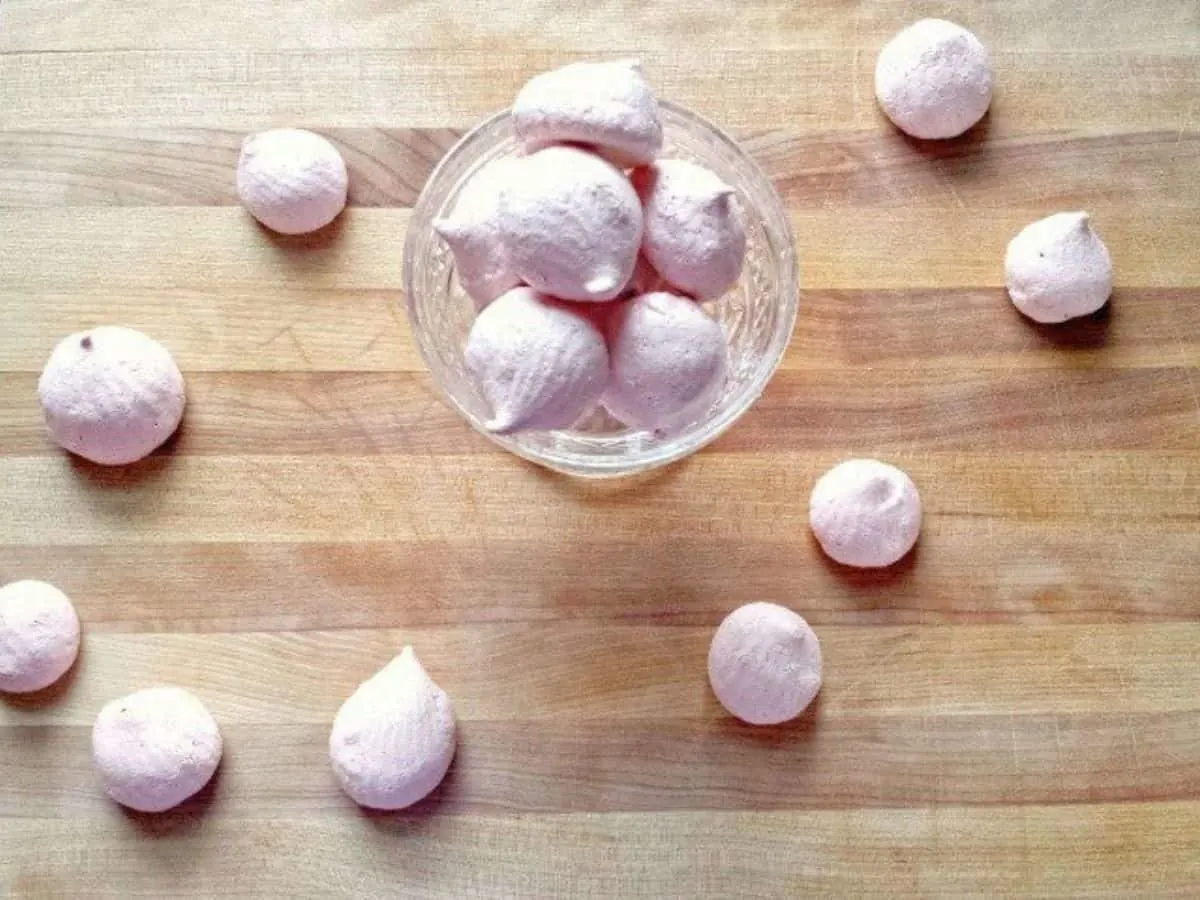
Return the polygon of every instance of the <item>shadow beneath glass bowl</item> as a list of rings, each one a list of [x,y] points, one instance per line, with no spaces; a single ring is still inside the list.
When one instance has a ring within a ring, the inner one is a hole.
[[[667,483],[678,477],[691,460],[690,456],[656,468],[633,474],[609,478],[589,478],[563,473],[519,456],[523,466],[540,480],[554,488],[557,492],[582,502],[601,503]]]

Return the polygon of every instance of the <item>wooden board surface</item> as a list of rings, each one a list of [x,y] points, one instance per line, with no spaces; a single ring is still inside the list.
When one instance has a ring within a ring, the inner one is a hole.
[[[783,897],[828,895],[1195,896],[1200,888],[1200,8],[1194,0],[957,2],[534,2],[322,0],[3,0],[0,22],[0,576],[50,579],[73,596],[87,629],[78,671],[48,698],[0,702],[0,894],[15,897]],[[774,178],[792,213],[804,283],[799,323],[782,368],[761,401],[729,435],[690,461],[628,482],[584,485],[530,467],[478,438],[437,400],[402,317],[400,251],[412,204],[432,166],[475,119],[507,103],[527,76],[574,58],[637,53],[662,93],[729,125]],[[69,460],[46,442],[35,399],[36,375],[58,337],[101,322],[140,327],[169,345],[189,378],[187,424],[169,450],[132,471],[107,472]],[[412,643],[458,705],[462,748],[445,786],[413,813],[363,816],[341,795],[327,767],[327,729],[341,699],[406,643]],[[108,698],[160,681],[193,687],[222,723],[228,755],[214,787],[173,815],[131,817],[104,800],[90,767],[89,724]],[[889,35],[918,14],[943,14],[975,29],[994,50],[999,82],[992,116],[965,140],[919,147],[889,129],[872,103],[873,56]],[[818,706],[795,725],[758,730],[732,723],[709,694],[703,667],[711,629],[736,605],[766,598],[797,608],[817,627],[828,676]],[[881,455],[913,472],[928,511],[919,551],[891,572],[854,575],[824,561],[806,530],[807,495],[817,474],[846,455]],[[352,207],[325,236],[295,243],[270,241],[235,204],[231,172],[245,131],[287,123],[324,130],[344,149],[352,171]],[[1116,262],[1118,289],[1107,313],[1061,329],[1034,328],[1012,311],[1001,288],[1004,244],[1031,219],[1072,207],[1089,209]]]

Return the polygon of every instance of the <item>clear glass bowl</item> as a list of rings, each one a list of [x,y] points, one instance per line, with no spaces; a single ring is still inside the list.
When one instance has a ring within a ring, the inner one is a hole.
[[[466,135],[436,167],[417,201],[404,248],[404,275],[407,313],[421,353],[447,401],[477,430],[502,447],[530,461],[576,476],[611,477],[637,473],[681,459],[714,440],[742,416],[760,395],[778,365],[791,336],[797,312],[798,275],[793,236],[784,205],[765,174],[724,132],[693,112],[669,102],[659,102],[666,140],[662,157],[687,159],[709,167],[736,189],[748,239],[746,262],[739,283],[718,301],[705,306],[725,327],[730,347],[730,372],[724,391],[705,416],[683,430],[666,437],[621,426],[601,408],[571,429],[501,436],[488,433],[482,426],[490,413],[466,374],[463,351],[476,308],[458,284],[449,248],[431,226],[434,220],[450,213],[465,182],[490,160],[518,152],[508,110],[495,114]]]

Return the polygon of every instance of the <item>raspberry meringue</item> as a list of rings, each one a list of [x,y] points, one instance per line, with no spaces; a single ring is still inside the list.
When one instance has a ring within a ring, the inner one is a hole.
[[[648,163],[656,157],[663,143],[663,133],[655,97],[644,77],[640,64],[633,59],[604,62],[578,62],[535,76],[519,92],[512,109],[513,125],[518,137],[529,151],[558,143],[580,144],[596,149],[623,167]]]
[[[596,406],[606,384],[609,360],[603,334],[584,312],[523,286],[507,292],[478,314],[468,336],[465,354],[466,369],[493,413],[486,427],[496,433],[567,428]]]
[[[676,290],[703,300],[719,298],[736,282],[742,269],[746,250],[746,235],[734,201],[735,191],[714,173],[696,164],[681,160],[663,160],[633,172],[632,182],[643,204],[644,218],[643,253],[654,268]]]
[[[223,742],[216,722],[200,700],[186,690],[176,687],[157,687],[139,691],[109,703],[100,712],[93,727],[92,740],[94,760],[108,795],[117,802],[136,811],[155,813],[175,807],[199,791],[210,781],[220,762]]]
[[[1086,212],[1056,213],[1027,226],[1008,244],[1005,260],[1005,281],[1012,302],[1024,315],[1040,323],[1057,323],[1096,312],[1106,303],[1113,289],[1113,268],[1108,248],[1092,228]]]
[[[875,93],[881,108],[891,121],[904,132],[921,139],[941,139],[952,138],[964,133],[983,118],[991,102],[994,74],[987,49],[972,32],[954,23],[939,19],[922,19],[902,30],[887,43],[878,55],[875,73]]]
[[[520,284],[520,280],[511,269],[499,216],[500,194],[514,174],[516,158],[502,157],[493,160],[472,175],[461,191],[451,215],[434,223],[434,228],[446,241],[454,256],[459,282],[480,309],[502,294]]]
[[[830,469],[817,482],[810,497],[810,526],[825,553],[838,562],[850,566],[867,568],[886,567],[903,558],[916,543],[922,520],[921,501],[916,487],[908,475],[896,467],[871,459],[850,459]]]
[[[709,680],[715,695],[726,710],[741,720],[754,725],[778,724],[796,718],[808,707],[819,691],[822,683],[822,656],[817,636],[802,617],[790,610],[772,603],[756,602],[739,607],[724,619],[712,638],[708,660]]]
[[[242,205],[264,226],[282,234],[300,234],[316,231],[331,222],[347,204],[348,174],[344,160],[335,146],[322,136],[302,129],[285,128],[266,131],[249,137],[243,142],[237,170],[236,189]]]
[[[379,810],[398,810],[415,804],[434,790],[446,775],[456,750],[456,724],[450,697],[428,676],[411,647],[405,647],[400,655],[364,683],[343,703],[334,720],[329,745],[331,764],[343,789],[358,805]]]
[[[671,433],[691,423],[707,412],[724,387],[728,363],[727,341],[722,327],[692,300],[666,292],[654,292],[622,302],[608,323],[610,375],[603,399],[604,406],[616,418],[627,425],[665,433]]]
[[[169,438],[180,424],[185,404],[184,379],[169,352],[162,345],[136,330],[108,325],[68,336],[55,347],[39,379],[38,393],[51,438],[64,449],[102,465],[124,465],[144,458]]]
[[[5,585],[0,591],[0,692],[23,693],[41,690],[58,681],[72,666],[77,658],[80,642],[80,622],[71,601],[60,590],[44,582],[32,580],[22,580]]]
[[[603,302],[617,297],[633,273],[642,237],[643,215],[639,200],[625,174],[599,157],[574,147],[551,147],[514,161],[514,176],[501,195],[499,221],[507,245],[513,272],[526,284],[549,295],[565,300]]]

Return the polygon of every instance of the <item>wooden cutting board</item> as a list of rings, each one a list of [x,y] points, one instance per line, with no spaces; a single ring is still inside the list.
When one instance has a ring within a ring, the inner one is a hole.
[[[1200,891],[1200,14],[1195,0],[896,4],[818,0],[561,3],[172,0],[4,0],[0,23],[0,580],[43,577],[69,592],[86,623],[85,650],[75,675],[51,697],[0,702],[0,894],[16,897],[784,897],[832,895],[1193,895]],[[684,464],[623,483],[585,484],[543,472],[494,449],[439,402],[414,348],[402,311],[401,247],[412,204],[433,165],[473,121],[507,104],[526,77],[575,58],[638,54],[659,91],[732,128],[773,177],[792,211],[804,281],[800,319],[783,367],[758,405],[724,439]],[[101,471],[61,455],[44,438],[34,384],[51,347],[66,333],[103,322],[137,326],[170,346],[187,375],[191,401],[185,428],[168,451],[131,471]],[[341,795],[327,766],[327,730],[341,700],[408,642],[456,702],[462,747],[444,788],[411,814],[364,816]],[[90,767],[89,724],[107,699],[162,681],[195,689],[222,724],[228,752],[216,785],[174,815],[132,817],[105,801]],[[874,53],[917,13],[945,14],[976,30],[993,49],[999,82],[992,117],[967,138],[934,146],[907,142],[883,122],[871,99]],[[818,708],[788,728],[742,728],[722,713],[706,686],[705,657],[711,630],[734,606],[766,598],[797,608],[819,631],[828,674]],[[875,455],[906,467],[920,486],[928,514],[919,552],[892,572],[861,576],[828,565],[806,531],[807,495],[817,474],[849,455]],[[244,133],[286,123],[320,129],[341,145],[352,169],[352,207],[330,231],[309,240],[272,240],[236,206],[231,176]],[[1108,313],[1054,330],[1030,326],[1011,309],[1001,288],[1004,244],[1023,224],[1054,211],[1087,208],[1114,255],[1119,285]]]

